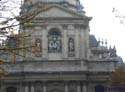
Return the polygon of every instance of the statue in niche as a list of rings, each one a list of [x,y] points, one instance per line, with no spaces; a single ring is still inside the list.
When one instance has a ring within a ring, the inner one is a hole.
[[[37,52],[41,52],[42,51],[42,47],[41,40],[40,39],[36,39],[35,42],[36,50]]]
[[[74,44],[74,39],[73,38],[69,38],[68,43],[68,48],[69,52],[74,52],[75,51]]]

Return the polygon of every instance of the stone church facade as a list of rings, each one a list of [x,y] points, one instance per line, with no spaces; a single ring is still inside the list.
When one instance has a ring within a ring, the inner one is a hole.
[[[115,48],[107,48],[107,42],[97,41],[94,36],[89,34],[90,30],[89,23],[92,18],[85,15],[85,13],[82,9],[82,5],[81,5],[79,0],[24,0],[24,5],[23,3],[21,14],[22,16],[26,14],[31,13],[27,20],[30,16],[34,16],[30,21],[32,22],[25,22],[20,25],[19,35],[23,36],[19,42],[21,42],[17,44],[24,47],[13,55],[7,51],[3,50],[0,51],[0,57],[6,61],[2,66],[8,73],[7,77],[1,78],[1,89],[4,92],[100,92],[96,88],[100,86],[102,87],[106,87],[110,77],[110,73],[114,70],[117,65],[118,61]],[[14,59],[16,61],[13,63],[7,63]],[[0,47],[0,48],[4,48],[4,46]],[[31,14],[35,14],[35,16],[33,15]],[[104,92],[104,90],[100,91]]]

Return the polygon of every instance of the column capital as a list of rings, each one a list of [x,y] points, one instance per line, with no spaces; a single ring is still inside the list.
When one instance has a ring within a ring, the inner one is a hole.
[[[42,81],[42,84],[46,85],[47,83],[47,81]]]
[[[81,81],[77,81],[76,84],[79,85],[81,84]]]
[[[66,85],[69,85],[69,81],[64,81],[65,86]]]

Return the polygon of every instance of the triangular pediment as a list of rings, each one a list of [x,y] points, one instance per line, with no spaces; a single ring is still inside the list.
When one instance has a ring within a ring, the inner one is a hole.
[[[41,11],[41,13],[40,13],[35,17],[38,18],[52,18],[50,17],[55,18],[66,18],[64,17],[69,18],[77,18],[85,16],[83,15],[78,13],[72,10],[67,9],[61,6],[55,5],[51,5],[53,6],[49,6],[45,11]]]

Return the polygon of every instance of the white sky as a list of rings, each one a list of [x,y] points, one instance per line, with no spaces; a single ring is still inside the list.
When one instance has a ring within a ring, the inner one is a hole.
[[[113,7],[117,8],[119,11],[125,15],[125,0],[80,0],[83,6],[84,6],[84,10],[86,11],[86,15],[91,16],[93,17],[92,21],[90,23],[90,28],[91,32],[90,33],[95,35],[98,41],[98,38],[103,38],[108,40],[108,45],[111,45],[113,47],[115,45],[117,50],[117,54],[123,58],[123,59],[125,63],[125,41],[124,43],[125,39],[125,25],[121,24],[120,23],[120,19],[115,17],[116,13],[113,13],[112,10]]]

